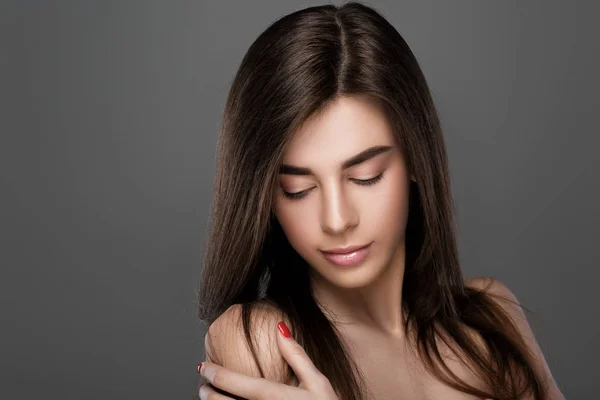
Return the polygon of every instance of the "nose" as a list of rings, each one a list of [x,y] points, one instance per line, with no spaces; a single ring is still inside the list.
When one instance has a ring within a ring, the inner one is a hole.
[[[323,231],[333,235],[342,233],[358,224],[359,220],[357,211],[348,197],[344,193],[341,187],[337,187],[324,192],[323,197],[321,222]]]

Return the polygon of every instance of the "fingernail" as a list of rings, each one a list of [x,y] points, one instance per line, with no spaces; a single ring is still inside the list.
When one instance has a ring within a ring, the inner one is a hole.
[[[284,337],[289,338],[291,337],[290,331],[289,330],[285,323],[283,321],[279,321],[277,325],[278,329]]]
[[[199,363],[197,366],[197,371],[199,375],[201,372],[202,363]]]

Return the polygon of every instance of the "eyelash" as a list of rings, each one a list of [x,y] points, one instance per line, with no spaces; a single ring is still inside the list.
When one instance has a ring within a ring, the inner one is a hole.
[[[364,186],[370,186],[375,184],[379,182],[383,177],[383,173],[382,173],[372,178],[363,180],[350,178],[352,181],[359,185]],[[290,199],[299,199],[303,197],[308,194],[308,192],[312,189],[308,189],[300,192],[292,193],[283,191],[284,196]]]

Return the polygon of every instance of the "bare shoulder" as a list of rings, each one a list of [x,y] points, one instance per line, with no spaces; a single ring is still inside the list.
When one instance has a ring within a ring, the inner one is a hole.
[[[541,380],[546,383],[548,391],[548,399],[553,400],[565,399],[553,378],[541,349],[528,322],[522,307],[514,293],[503,283],[495,279],[487,277],[477,277],[469,280],[465,283],[467,287],[484,292],[497,302],[513,321],[517,329],[523,338],[535,364],[534,367]]]
[[[242,304],[232,305],[210,325],[205,336],[205,347],[206,359],[230,370],[254,377],[261,377],[258,363],[262,368],[266,379],[278,382],[289,383],[293,378],[289,376],[287,363],[279,351],[276,339],[277,332],[276,323],[283,320],[290,326],[289,319],[279,308],[265,301],[261,301],[255,305],[250,317],[250,335],[256,351],[256,359],[252,354],[243,329],[242,310]]]
[[[476,277],[466,281],[466,286],[477,290],[483,291],[489,294],[491,294],[504,300],[507,300],[513,304],[518,302],[514,294],[508,287],[498,280],[488,277]]]

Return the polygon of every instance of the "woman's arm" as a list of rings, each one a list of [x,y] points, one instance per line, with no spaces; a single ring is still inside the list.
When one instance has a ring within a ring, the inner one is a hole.
[[[561,392],[552,375],[540,347],[535,338],[533,332],[521,307],[517,299],[507,286],[496,280],[489,278],[475,278],[466,282],[466,285],[475,289],[480,290],[492,295],[492,297],[508,314],[512,319],[525,342],[534,359],[534,368],[537,374],[546,385],[548,400],[564,400],[565,398]]]
[[[221,366],[209,361],[202,362],[198,367],[198,373],[208,382],[199,387],[199,395],[202,400],[217,398],[242,400],[249,399],[281,400],[279,399],[300,400],[316,399],[327,400],[340,400],[328,379],[316,368],[300,344],[296,342],[285,323],[280,322],[276,325],[279,332],[276,336],[276,342],[278,350],[295,375],[299,378],[298,385],[290,385],[274,382],[270,380],[246,375]]]
[[[294,375],[290,376],[288,364],[279,351],[276,339],[277,331],[276,325],[278,321],[285,321],[287,325],[291,326],[289,321],[284,314],[273,306],[261,302],[253,310],[250,322],[251,334],[256,349],[257,361],[253,356],[247,343],[242,324],[241,313],[242,306],[238,304],[232,306],[211,324],[205,336],[205,348],[206,360],[224,367],[232,371],[241,373],[245,375],[259,378],[261,377],[257,362],[261,364],[266,380],[292,385],[297,382]]]

